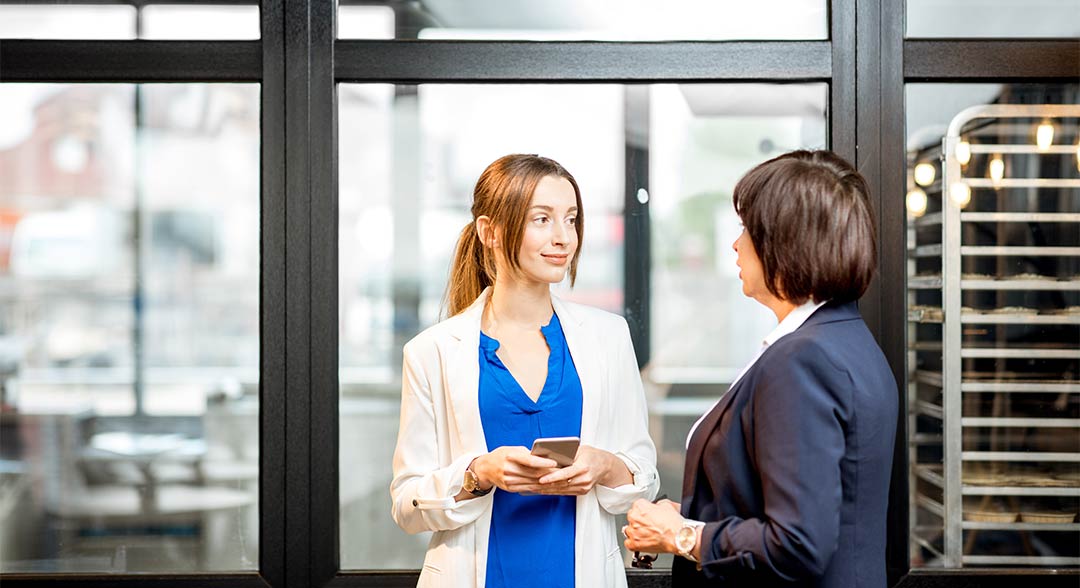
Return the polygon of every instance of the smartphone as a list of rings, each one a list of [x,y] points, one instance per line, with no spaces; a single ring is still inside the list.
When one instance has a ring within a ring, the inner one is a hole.
[[[561,437],[539,438],[534,441],[531,452],[533,455],[554,460],[561,467],[565,467],[573,463],[580,443],[579,437],[574,436],[572,437]]]

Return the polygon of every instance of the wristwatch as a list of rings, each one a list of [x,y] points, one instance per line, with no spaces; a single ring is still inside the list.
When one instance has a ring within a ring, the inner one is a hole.
[[[466,491],[475,496],[484,496],[491,492],[494,486],[484,489],[480,489],[480,481],[476,474],[469,468],[464,471],[464,476],[462,488]]]
[[[683,526],[676,531],[675,540],[675,545],[678,555],[697,563],[697,559],[693,557],[692,553],[697,544],[697,529],[706,525],[705,523],[693,520],[685,519]]]

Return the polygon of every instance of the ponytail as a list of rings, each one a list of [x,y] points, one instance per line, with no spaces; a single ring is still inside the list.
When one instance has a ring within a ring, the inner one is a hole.
[[[455,316],[470,306],[482,292],[486,288],[494,283],[493,268],[490,275],[488,270],[483,246],[476,231],[475,222],[471,222],[464,227],[459,237],[450,271],[446,295],[447,309],[447,316]]]

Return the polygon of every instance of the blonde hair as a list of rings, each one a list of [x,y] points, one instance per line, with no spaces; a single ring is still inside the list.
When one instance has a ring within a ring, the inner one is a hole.
[[[450,272],[446,295],[447,315],[453,316],[465,310],[481,293],[485,288],[494,284],[496,276],[496,263],[490,249],[481,242],[476,229],[476,219],[481,216],[489,217],[492,227],[500,227],[502,246],[511,272],[518,272],[521,264],[516,254],[520,249],[532,196],[538,184],[545,177],[551,176],[566,179],[574,189],[578,211],[575,228],[578,240],[578,247],[571,260],[569,271],[571,286],[575,281],[584,228],[584,217],[579,186],[575,179],[563,166],[551,159],[532,154],[512,154],[501,157],[489,165],[480,176],[474,189],[471,222],[464,227],[460,234]]]

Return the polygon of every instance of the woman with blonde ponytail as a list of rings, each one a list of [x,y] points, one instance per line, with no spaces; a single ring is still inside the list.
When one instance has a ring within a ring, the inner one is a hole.
[[[471,222],[460,232],[447,291],[447,319],[429,328],[405,345],[400,426],[391,487],[393,519],[408,533],[434,531],[417,586],[478,588],[523,587],[624,587],[627,583],[616,530],[616,515],[627,512],[636,499],[653,499],[659,487],[654,446],[648,435],[644,394],[627,325],[623,317],[558,299],[549,289],[566,278],[575,281],[584,227],[580,189],[572,175],[556,161],[534,155],[513,154],[497,159],[482,172],[474,191]],[[580,444],[572,464],[564,466],[529,452],[534,439],[551,437],[580,437]]]

